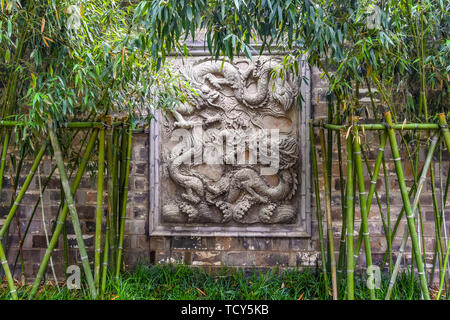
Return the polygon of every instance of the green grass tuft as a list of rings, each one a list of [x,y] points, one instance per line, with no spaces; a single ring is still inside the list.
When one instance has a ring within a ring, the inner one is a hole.
[[[300,298],[304,300],[330,300],[332,295],[324,292],[322,273],[315,270],[284,270],[272,269],[268,271],[255,270],[241,270],[224,268],[211,274],[203,269],[180,265],[164,265],[150,266],[141,263],[134,272],[124,272],[116,281],[109,275],[104,300],[192,300],[203,299],[226,300],[295,300]],[[68,290],[66,286],[61,286],[60,291],[53,285],[46,285],[41,287],[35,299],[46,300],[79,300],[92,299],[86,285],[80,290]],[[399,275],[391,300],[400,299],[404,300],[413,299],[420,299],[420,287],[417,281],[411,278],[409,274],[403,273]],[[360,276],[355,276],[355,299],[369,299],[369,291],[366,286],[366,280]],[[388,277],[382,277],[380,289],[375,291],[378,299],[384,299],[389,281]],[[31,286],[27,285],[18,288],[19,297],[26,299]],[[340,282],[339,299],[343,299],[345,294],[345,280]],[[4,288],[0,290],[0,299],[9,299],[8,289]]]

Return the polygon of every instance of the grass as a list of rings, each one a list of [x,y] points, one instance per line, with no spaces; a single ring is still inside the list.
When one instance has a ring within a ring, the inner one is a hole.
[[[326,295],[321,273],[313,269],[301,271],[295,270],[287,270],[281,271],[275,268],[266,272],[255,270],[249,270],[223,269],[213,274],[203,269],[190,267],[182,265],[166,265],[150,266],[141,263],[134,272],[124,272],[116,282],[111,276],[108,280],[106,293],[104,299],[109,300],[192,300],[203,299],[226,300],[295,300],[299,299],[308,300],[324,300],[331,299],[331,293]],[[41,287],[35,299],[46,300],[86,300],[91,298],[86,286],[79,290],[68,290],[66,286],[61,286],[59,291],[55,285],[48,284]],[[399,275],[391,300],[420,299],[420,287],[417,281],[405,272]],[[355,299],[369,299],[369,292],[365,284],[365,279],[358,275],[355,282]],[[386,277],[382,277],[380,289],[376,291],[378,299],[384,299],[389,279]],[[30,286],[25,285],[18,288],[19,297],[25,299]],[[6,287],[1,287],[0,292],[0,299],[9,299],[9,295]],[[341,280],[340,285],[339,299],[343,299],[345,292],[345,280]]]

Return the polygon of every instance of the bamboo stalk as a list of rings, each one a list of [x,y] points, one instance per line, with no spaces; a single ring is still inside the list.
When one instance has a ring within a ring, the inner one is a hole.
[[[105,129],[99,129],[99,146],[98,169],[97,192],[96,222],[95,243],[94,273],[95,287],[99,290],[100,280],[100,274],[101,252],[101,234],[102,217],[103,209],[103,192],[104,174],[105,152]]]
[[[6,157],[9,141],[10,134],[10,130],[6,130],[3,144],[1,157],[0,168],[0,198],[1,200],[2,189],[4,173],[5,165],[6,161]]]
[[[29,172],[23,185],[15,201],[10,210],[6,219],[0,231],[0,242],[5,235],[14,216],[19,206],[21,201],[27,190],[33,178],[37,168],[45,152],[47,145],[47,140],[45,140],[34,161],[32,167]]]
[[[346,196],[347,209],[346,213],[347,231],[346,230],[347,238],[346,250],[347,254],[346,260],[347,266],[347,297],[350,301],[354,299],[354,253],[353,249],[354,233],[354,224],[353,185],[353,163],[352,140],[352,135],[350,131],[347,138],[347,173]]]
[[[4,270],[6,279],[7,279],[8,284],[11,296],[13,300],[17,300],[18,298],[15,287],[14,282],[6,257],[3,247],[3,246],[0,241],[0,261]]]
[[[346,213],[345,215],[346,209],[346,203],[345,198],[346,200],[345,188],[343,176],[342,163],[342,154],[340,144],[340,139],[338,139],[338,153],[340,181],[341,197],[342,218],[341,225],[340,245],[339,248],[338,269],[338,273],[341,277],[345,264],[346,240]]]
[[[11,158],[10,161],[10,177],[12,186],[11,207],[17,199],[16,191],[17,193],[17,187],[22,167],[24,158],[25,151],[26,147],[24,142],[21,146],[20,159],[17,165],[16,174],[14,178],[13,175],[14,168]],[[21,268],[21,280],[23,284],[25,281],[25,275],[23,253],[23,246],[20,223],[20,219],[18,215],[15,215],[17,235],[18,237],[19,252]],[[10,234],[7,231],[4,243],[7,243],[7,238]],[[7,255],[8,251],[8,247],[6,247],[5,254]],[[12,272],[15,273],[15,265]]]
[[[366,256],[366,265],[369,270],[373,269],[372,268],[372,258],[370,242],[370,238],[368,224],[368,210],[365,187],[364,182],[364,178],[362,161],[361,152],[360,139],[357,128],[354,128],[353,148],[353,152],[358,185],[361,216],[361,226]],[[369,287],[370,299],[375,300],[375,292],[373,287]]]
[[[128,188],[129,177],[131,154],[132,134],[132,130],[128,130],[125,128],[127,135],[126,152],[126,156],[125,160],[126,160],[124,171],[124,180],[121,206],[120,219],[120,233],[119,238],[118,249],[115,278],[117,279],[119,275],[121,267],[123,249],[123,245],[125,224],[127,204]]]
[[[57,163],[61,181],[64,192],[67,205],[71,218],[73,227],[76,235],[78,245],[82,263],[87,281],[93,298],[96,298],[97,294],[91,268],[90,268],[88,256],[86,250],[80,225],[78,217],[67,175],[64,167],[64,163],[61,151],[58,140],[50,122],[49,122],[48,126],[51,143],[54,150],[55,159]]]
[[[107,131],[107,137],[106,141],[107,147],[107,205],[106,226],[105,237],[104,252],[102,274],[102,281],[100,295],[103,298],[106,286],[106,282],[108,269],[108,262],[110,253],[109,250],[110,244],[113,240],[111,229],[112,227],[112,220],[114,207],[113,202],[114,195],[113,174],[114,167],[113,158],[113,145],[114,127],[111,126]]]
[[[446,118],[444,113],[439,113],[438,116],[439,123],[444,141],[447,147],[447,150],[450,156],[450,134],[447,123]],[[444,264],[443,268],[444,272],[442,274],[441,273],[439,290],[436,298],[438,301],[442,293],[444,281],[444,279],[447,268],[449,258],[450,250],[450,237],[447,244],[447,248],[444,260]],[[446,192],[445,197],[445,198],[443,202],[445,204],[446,202],[447,194]],[[446,227],[445,225],[444,228]]]
[[[385,131],[381,137],[380,146],[378,152],[376,160],[373,175],[370,171],[369,165],[366,158],[366,164],[369,175],[371,179],[370,184],[369,190],[366,201],[366,210],[367,214],[370,212],[373,196],[376,192],[376,186],[383,157],[384,157],[384,150],[387,139],[387,135]],[[355,255],[356,255],[354,264],[356,265],[363,237],[363,233],[359,233],[357,244],[355,250]],[[359,146],[359,158],[362,151],[361,146]],[[386,232],[385,223],[383,217],[382,218],[383,225]],[[379,200],[378,197],[377,195],[377,200]]]
[[[446,220],[445,213],[446,198],[447,200],[448,191],[450,180],[450,169],[448,172],[448,176],[445,188],[445,192],[443,187],[442,168],[442,146],[439,150],[439,168],[440,184],[441,206],[440,216],[438,220],[439,222],[439,232],[442,226],[447,226]],[[444,243],[448,242],[448,240],[447,227],[443,228],[444,234]],[[450,269],[447,270],[443,269],[444,273],[448,271],[448,274],[446,278],[445,287],[447,288],[448,277],[450,274]],[[443,253],[444,249],[442,243],[441,245],[440,243],[442,252],[441,251],[442,257],[441,263],[443,263],[444,258]]]
[[[95,128],[99,129],[104,127],[104,124],[102,122],[88,121],[80,121],[78,122],[68,122],[64,124],[59,124],[58,128],[67,128],[72,129],[79,128],[77,129]],[[1,120],[0,123],[0,127],[17,127],[26,126],[28,122],[18,121],[7,121]],[[117,126],[118,126],[122,124],[122,122],[114,122],[110,125]]]
[[[29,299],[32,299],[36,293],[43,277],[52,253],[58,241],[60,235],[64,226],[68,211],[68,204],[64,202],[64,206],[59,217],[57,222],[56,227],[51,238],[50,243],[46,251],[43,259],[41,263],[35,280],[29,295]],[[89,140],[84,154],[81,161],[73,183],[71,189],[72,194],[75,193],[79,185],[93,148],[98,134],[98,130],[95,130],[91,136]]]
[[[329,192],[329,187],[326,152],[324,132],[322,127],[320,131],[320,136],[322,156],[322,162],[325,194],[327,226],[328,248],[330,260],[331,274],[332,285],[333,295],[333,301],[338,299],[337,293],[338,291],[337,284],[336,265],[334,249],[334,237],[332,228],[331,207],[331,200]]]
[[[384,114],[387,125],[387,130],[393,156],[402,198],[406,214],[408,224],[409,232],[411,236],[412,245],[415,256],[416,262],[421,284],[422,292],[426,300],[430,299],[427,282],[422,259],[418,245],[418,241],[414,218],[412,211],[410,202],[404,177],[402,165],[394,130],[392,128],[392,117],[390,111],[386,111]]]
[[[403,124],[393,124],[392,127],[393,130],[401,130],[399,131],[408,130],[439,130],[439,125],[434,123],[407,123]],[[381,131],[385,130],[384,124],[359,124],[355,125],[358,129],[366,131],[378,130]],[[322,125],[326,129],[333,130],[348,131],[349,127],[348,125],[339,125],[327,123]],[[313,126],[320,127],[321,125],[320,123],[314,123]]]
[[[113,154],[112,167],[113,165],[112,172],[113,196],[112,219],[110,223],[111,227],[110,244],[111,270],[115,270],[115,266],[117,255],[117,250],[116,245],[118,241],[118,228],[119,230],[118,221],[118,200],[119,196],[118,173],[118,155],[119,147],[118,149],[119,134],[120,134],[119,130],[113,130],[113,141],[112,150]]]
[[[105,236],[104,251],[103,260],[101,286],[100,293],[100,297],[103,299],[105,291],[108,269],[109,249],[110,226],[110,219],[108,215],[107,214],[106,221],[106,227]]]
[[[438,113],[438,117],[440,129],[442,134],[449,153],[450,155],[450,133],[448,127],[448,126],[445,115],[444,113],[440,113],[439,115]]]
[[[426,180],[427,175],[431,162],[434,151],[438,141],[438,137],[439,136],[435,135],[432,140],[424,165],[422,169],[421,175],[419,179],[416,193],[413,201],[412,214],[414,216],[416,215],[420,196],[424,184]],[[396,261],[395,265],[389,284],[388,290],[385,299],[389,300],[398,274],[401,261],[408,238],[409,231],[408,230],[408,225],[405,225],[404,232],[398,255]]]
[[[337,138],[338,164],[339,166],[339,178],[340,184],[341,204],[342,214],[341,229],[339,245],[338,266],[337,270],[339,277],[338,276],[339,281],[342,277],[342,273],[344,268],[344,260],[346,247],[345,249],[346,241],[345,242],[346,225],[346,217],[345,212],[346,212],[345,191],[345,183],[342,165],[342,159],[341,136],[341,132],[337,130],[336,134]],[[336,119],[337,124],[341,124],[342,122],[340,113],[342,100],[338,97],[337,110],[337,121]]]
[[[322,271],[324,279],[325,287],[325,293],[327,296],[329,291],[328,288],[328,277],[326,265],[326,261],[324,239],[323,233],[322,216],[322,211],[321,206],[319,186],[318,175],[317,160],[316,153],[316,149],[314,141],[314,135],[313,128],[310,124],[310,135],[312,158],[312,162],[314,182],[315,193],[316,203],[316,212],[318,224],[319,241],[321,253],[321,258],[322,264],[321,262]]]
[[[442,267],[443,267],[442,263],[444,258],[443,253],[441,238],[441,227],[439,213],[439,207],[437,202],[435,182],[435,178],[433,165],[433,161],[431,161],[430,172],[431,183],[432,191],[432,195],[434,219],[435,223],[435,239],[436,243],[435,248],[435,252],[438,256],[439,264],[439,269],[441,273],[443,271]],[[430,275],[432,279],[434,272],[434,266],[433,271]],[[424,250],[425,248],[425,243],[423,244]],[[424,251],[423,255],[425,256],[425,249]]]
[[[386,197],[387,210],[386,217],[387,223],[385,220],[382,207],[380,198],[376,189],[376,180],[370,171],[370,167],[368,159],[366,154],[363,148],[361,148],[364,159],[371,182],[370,189],[374,189],[375,198],[376,198],[381,220],[383,226],[383,230],[385,234],[387,245],[387,249],[390,253],[391,247],[390,224],[389,222],[390,218],[390,213],[389,206],[388,195],[389,193],[387,188],[386,190],[387,199]],[[369,204],[369,199],[370,195],[370,191],[369,191],[367,208],[368,207],[367,211],[370,212],[371,204]],[[381,162],[384,162],[384,148],[380,148],[379,152],[383,153]],[[384,264],[380,265],[384,267]],[[385,170],[385,165],[384,168]]]
[[[42,221],[43,228],[47,246],[48,248],[49,243],[49,239],[46,224],[45,212],[44,207],[43,194],[41,181],[40,170],[38,165],[37,171],[38,181],[39,193],[39,197],[41,205],[41,209]],[[60,290],[58,283],[58,278],[57,280],[56,274],[53,263],[53,261],[50,257],[50,265],[57,289]]]
[[[30,217],[27,223],[27,225],[25,229],[24,234],[21,240],[23,244],[24,243],[28,234],[28,232],[34,217],[37,209],[41,200],[40,196],[34,206]],[[46,180],[42,186],[42,192],[44,192],[47,186],[50,181],[53,174],[57,167],[55,166],[54,166]],[[17,253],[16,256],[13,269],[15,269],[19,257],[19,253]]]

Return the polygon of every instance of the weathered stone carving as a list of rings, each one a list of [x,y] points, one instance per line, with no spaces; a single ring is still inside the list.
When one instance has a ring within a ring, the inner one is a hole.
[[[298,94],[298,82],[288,77],[282,80],[278,77],[271,79],[272,72],[280,66],[278,61],[271,57],[262,57],[252,62],[245,59],[237,60],[233,63],[201,58],[186,67],[180,67],[180,71],[194,90],[186,92],[189,101],[173,111],[174,120],[168,119],[164,122],[163,139],[166,143],[162,146],[163,164],[163,175],[171,182],[165,189],[171,196],[164,198],[162,205],[162,222],[167,223],[212,225],[279,224],[294,223],[297,218],[297,205],[293,199],[298,187],[297,171],[299,151],[298,142],[298,132],[295,120],[293,106]]]

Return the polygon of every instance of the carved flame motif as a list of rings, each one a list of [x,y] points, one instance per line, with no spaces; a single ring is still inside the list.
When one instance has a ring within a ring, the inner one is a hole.
[[[225,224],[236,225],[260,223],[268,224],[281,223],[294,223],[296,219],[296,208],[293,198],[297,190],[298,143],[296,126],[290,120],[295,112],[294,107],[298,92],[297,82],[291,79],[272,78],[272,73],[279,68],[279,62],[273,58],[263,57],[255,61],[237,60],[233,63],[208,59],[198,59],[192,64],[179,70],[189,82],[193,91],[186,92],[189,101],[173,111],[174,121],[170,120],[164,124],[169,138],[178,142],[175,146],[163,146],[163,156],[166,173],[178,190],[163,204],[162,213],[163,222],[170,223],[197,224]],[[277,143],[278,171],[274,174],[269,176],[261,174],[261,170],[275,154],[261,154],[262,146],[268,144],[269,137],[261,133],[263,129],[280,127],[280,135]],[[196,156],[203,154],[213,146],[223,148],[223,163],[210,164],[196,161]],[[252,145],[257,155],[254,162],[250,161],[250,149]],[[236,158],[244,157],[246,162],[242,164],[236,164]],[[183,128],[182,134],[175,137],[175,131]],[[238,145],[247,147],[238,150]],[[233,139],[226,139],[231,135]]]

